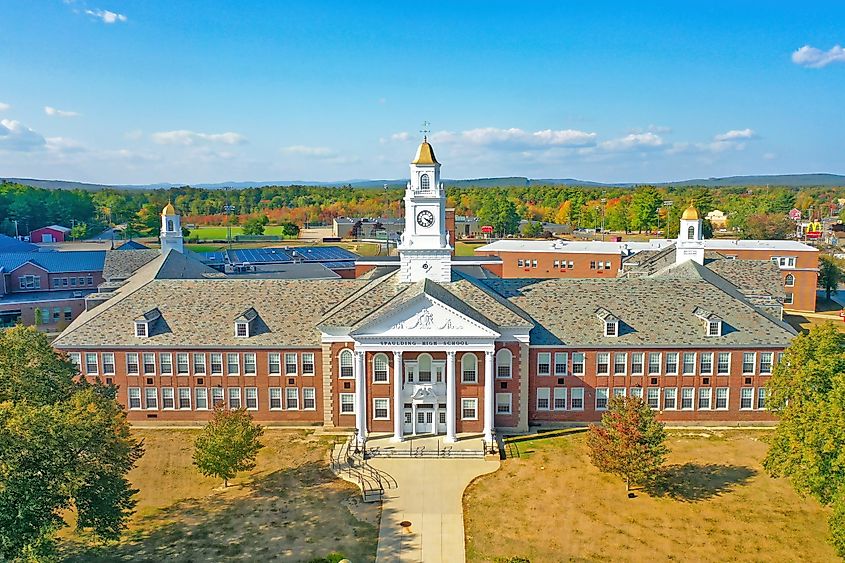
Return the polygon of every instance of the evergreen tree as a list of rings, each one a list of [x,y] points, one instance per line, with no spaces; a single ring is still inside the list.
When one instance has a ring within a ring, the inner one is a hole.
[[[642,186],[636,189],[632,197],[631,206],[631,227],[639,231],[648,230],[655,226],[657,221],[657,210],[661,202],[660,196],[656,189],[652,186]]]

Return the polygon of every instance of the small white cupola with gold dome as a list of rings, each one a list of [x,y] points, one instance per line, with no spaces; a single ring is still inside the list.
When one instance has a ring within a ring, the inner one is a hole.
[[[698,211],[691,202],[681,215],[678,239],[676,245],[676,263],[681,263],[687,260],[693,260],[700,264],[704,264],[704,242],[702,230],[702,221]]]
[[[177,213],[173,205],[169,202],[163,209],[161,215],[161,228],[160,232],[161,250],[162,254],[166,255],[171,249],[183,253],[183,240],[181,224],[181,218]]]

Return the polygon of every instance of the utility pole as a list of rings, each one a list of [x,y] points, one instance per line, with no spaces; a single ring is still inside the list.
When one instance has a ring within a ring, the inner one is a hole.
[[[601,227],[602,235],[601,239],[604,243],[605,239],[605,213],[607,198],[602,196],[601,200],[602,208],[602,212]]]
[[[19,239],[18,222],[18,220],[13,220],[13,221],[15,225],[15,235],[16,239]]]

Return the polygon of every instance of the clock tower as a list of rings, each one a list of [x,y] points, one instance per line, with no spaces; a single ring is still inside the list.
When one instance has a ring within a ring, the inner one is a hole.
[[[400,258],[400,279],[404,282],[414,282],[426,278],[439,282],[451,282],[451,259],[452,249],[446,226],[446,205],[445,190],[440,181],[440,165],[437,161],[431,146],[424,137],[410,166],[410,180],[407,185],[404,201],[405,215],[405,229],[398,247]]]

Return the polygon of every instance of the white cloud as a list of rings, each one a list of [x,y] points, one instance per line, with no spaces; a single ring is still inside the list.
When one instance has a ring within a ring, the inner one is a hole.
[[[18,121],[13,120],[4,119],[0,121],[0,150],[16,151],[25,152],[42,149],[45,146],[46,142],[43,136]]]
[[[714,141],[719,142],[730,141],[745,140],[755,138],[755,132],[749,128],[739,130],[731,130],[721,134],[717,134],[714,138]]]
[[[49,116],[64,117],[76,117],[80,115],[78,112],[60,110],[56,108],[49,106],[45,106],[44,109],[45,114]]]
[[[0,102],[0,111],[5,111],[11,108],[11,105],[9,104]]]
[[[240,134],[233,132],[218,133],[212,134],[195,132],[187,130],[173,130],[175,131],[156,132],[151,135],[152,140],[157,144],[191,146],[206,143],[216,143],[230,145],[242,144],[246,142],[246,138]]]
[[[806,67],[813,68],[822,68],[832,63],[836,62],[845,63],[845,48],[837,44],[827,51],[823,51],[809,45],[805,45],[793,52],[791,58],[793,63]]]
[[[410,133],[406,132],[399,132],[391,135],[389,140],[403,142],[410,141],[411,137]]]
[[[143,130],[135,129],[124,133],[124,137],[128,140],[140,140],[143,136]]]
[[[48,137],[46,140],[46,148],[51,151],[59,153],[78,153],[87,151],[87,148],[81,143],[72,139],[61,137]]]
[[[596,134],[571,129],[561,130],[546,129],[533,132],[528,132],[518,128],[503,129],[488,127],[464,131],[457,137],[461,140],[476,145],[501,145],[510,147],[527,149],[544,147],[565,146],[570,147],[587,146],[595,144]],[[443,139],[447,142],[452,139]]]
[[[632,133],[620,138],[605,141],[600,144],[600,148],[610,151],[618,151],[656,149],[664,147],[664,140],[658,134],[651,132],[643,133]]]
[[[301,145],[295,145],[282,148],[281,150],[283,153],[295,155],[312,158],[331,158],[336,156],[336,153],[332,150],[326,147],[313,147]]]
[[[712,143],[699,146],[703,149],[715,153],[723,152],[729,150],[744,150],[746,146],[746,141],[756,139],[757,135],[752,129],[747,128],[740,130],[731,130],[714,136]]]
[[[107,24],[113,24],[117,22],[124,22],[128,21],[127,16],[107,10],[95,9],[93,10],[87,8],[84,12],[88,15],[98,19]]]

